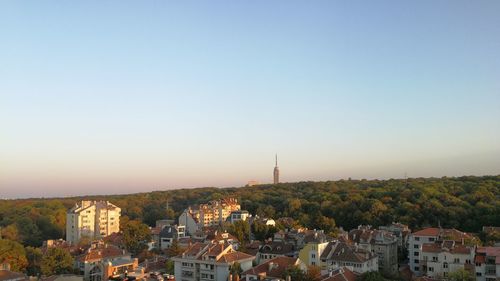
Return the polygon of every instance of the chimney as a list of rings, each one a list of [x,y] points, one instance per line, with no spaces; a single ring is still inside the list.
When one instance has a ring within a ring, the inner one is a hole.
[[[274,267],[274,263],[273,262],[269,262],[268,267],[268,271],[271,271]]]

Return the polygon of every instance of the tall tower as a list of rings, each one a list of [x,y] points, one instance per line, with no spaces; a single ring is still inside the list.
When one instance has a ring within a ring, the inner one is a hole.
[[[273,175],[274,180],[273,182],[274,184],[278,184],[279,182],[279,170],[277,160],[277,155],[276,153],[275,165]]]

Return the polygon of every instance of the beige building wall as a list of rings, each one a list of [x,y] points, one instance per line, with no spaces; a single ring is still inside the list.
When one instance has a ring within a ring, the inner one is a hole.
[[[107,201],[81,201],[67,212],[66,231],[66,240],[74,244],[79,242],[81,238],[85,237],[94,238],[101,238],[116,232],[119,232],[119,222],[121,211],[121,209]]]

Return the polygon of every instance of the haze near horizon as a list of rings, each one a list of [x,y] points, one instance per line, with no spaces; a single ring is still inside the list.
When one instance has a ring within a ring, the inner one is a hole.
[[[250,180],[271,183],[275,156],[278,152],[281,181],[391,178],[414,177],[500,174],[500,1],[431,1],[410,2],[394,1],[263,1],[169,2],[101,1],[67,2],[5,1],[0,3],[0,49],[0,166],[0,198],[129,193],[172,188],[214,186],[243,186]]]

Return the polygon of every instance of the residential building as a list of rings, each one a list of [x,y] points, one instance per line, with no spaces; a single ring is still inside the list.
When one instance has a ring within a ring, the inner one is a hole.
[[[438,278],[447,278],[450,272],[454,272],[460,269],[465,269],[469,271],[473,274],[474,268],[474,260],[475,246],[468,246],[460,242],[449,240],[439,240],[439,241],[428,243],[423,243],[421,247],[421,260],[419,261],[420,271],[421,274],[429,277]]]
[[[171,258],[174,262],[175,280],[182,281],[199,281],[203,280],[226,281],[230,274],[230,267],[237,261],[244,272],[252,267],[252,262],[256,257],[241,252],[235,251],[229,244],[209,243],[202,243],[198,242],[193,244],[185,251],[181,255]]]
[[[242,279],[246,281],[254,281],[258,280],[265,281],[284,281],[287,279],[284,275],[287,269],[295,266],[303,270],[307,269],[306,268],[299,258],[295,258],[282,256],[267,261],[248,270],[242,273]]]
[[[312,265],[317,266],[321,266],[320,257],[324,250],[328,244],[329,240],[322,230],[321,231],[315,230],[309,230],[303,232],[298,235],[300,242],[296,244],[299,244],[301,248],[298,255],[301,260],[307,267]]]
[[[286,256],[291,257],[295,256],[294,246],[283,242],[278,242],[274,241],[272,242],[268,242],[260,247],[256,259],[257,264],[261,264],[277,257]]]
[[[82,237],[87,237],[93,239],[99,239],[119,231],[121,209],[107,201],[82,201],[75,204],[75,206],[68,211],[66,217],[66,241],[75,244],[79,242]]]
[[[395,276],[398,274],[398,247],[397,249],[398,242],[398,238],[388,231],[371,229],[371,226],[359,226],[358,229],[351,230],[348,235],[350,241],[354,242],[359,247],[377,255],[378,257],[378,262],[379,270],[385,274]]]
[[[7,262],[3,262],[1,263],[0,264],[0,281],[28,281],[29,279],[25,274],[11,271],[10,264]]]
[[[427,228],[410,234],[408,241],[408,256],[410,268],[415,274],[417,276],[422,276],[424,273],[423,267],[421,265],[420,261],[423,260],[422,255],[422,248],[424,244],[433,243],[446,240],[458,242],[462,244],[466,242],[470,244],[474,244],[476,242],[476,238],[469,234],[455,229],[431,228]]]
[[[231,223],[235,223],[237,221],[245,221],[251,216],[248,211],[244,210],[237,210],[239,211],[235,211],[231,212],[231,213],[227,220]]]
[[[132,259],[130,254],[115,246],[106,244],[101,241],[95,241],[87,251],[76,259],[76,267],[83,273],[85,281],[106,281],[111,278],[124,277],[125,275],[130,276],[142,277],[143,271],[138,265],[138,259]]]
[[[393,222],[393,223],[387,226],[381,226],[380,225],[379,230],[384,230],[390,232],[395,236],[397,237],[398,241],[398,247],[401,248],[406,248],[407,246],[408,240],[409,234],[410,236],[411,231],[408,226],[401,223],[395,222]]]
[[[185,228],[184,226],[174,225],[168,225],[170,226],[165,226],[160,232],[159,237],[159,241],[158,248],[163,250],[164,249],[170,248],[174,240],[185,237]]]
[[[241,207],[236,198],[225,198],[220,200],[213,200],[206,204],[201,204],[197,206],[191,206],[182,213],[179,218],[179,225],[185,225],[188,234],[191,234],[204,227],[221,225],[229,216],[232,212],[241,210]]]
[[[348,243],[337,241],[331,241],[323,251],[320,257],[321,261],[321,268],[324,270],[335,270],[342,267],[346,267],[353,272],[360,274],[371,271],[378,271],[378,257],[374,254],[366,250],[354,245],[349,245]]]
[[[475,275],[477,281],[493,281],[500,280],[500,247],[477,247],[475,255]]]

